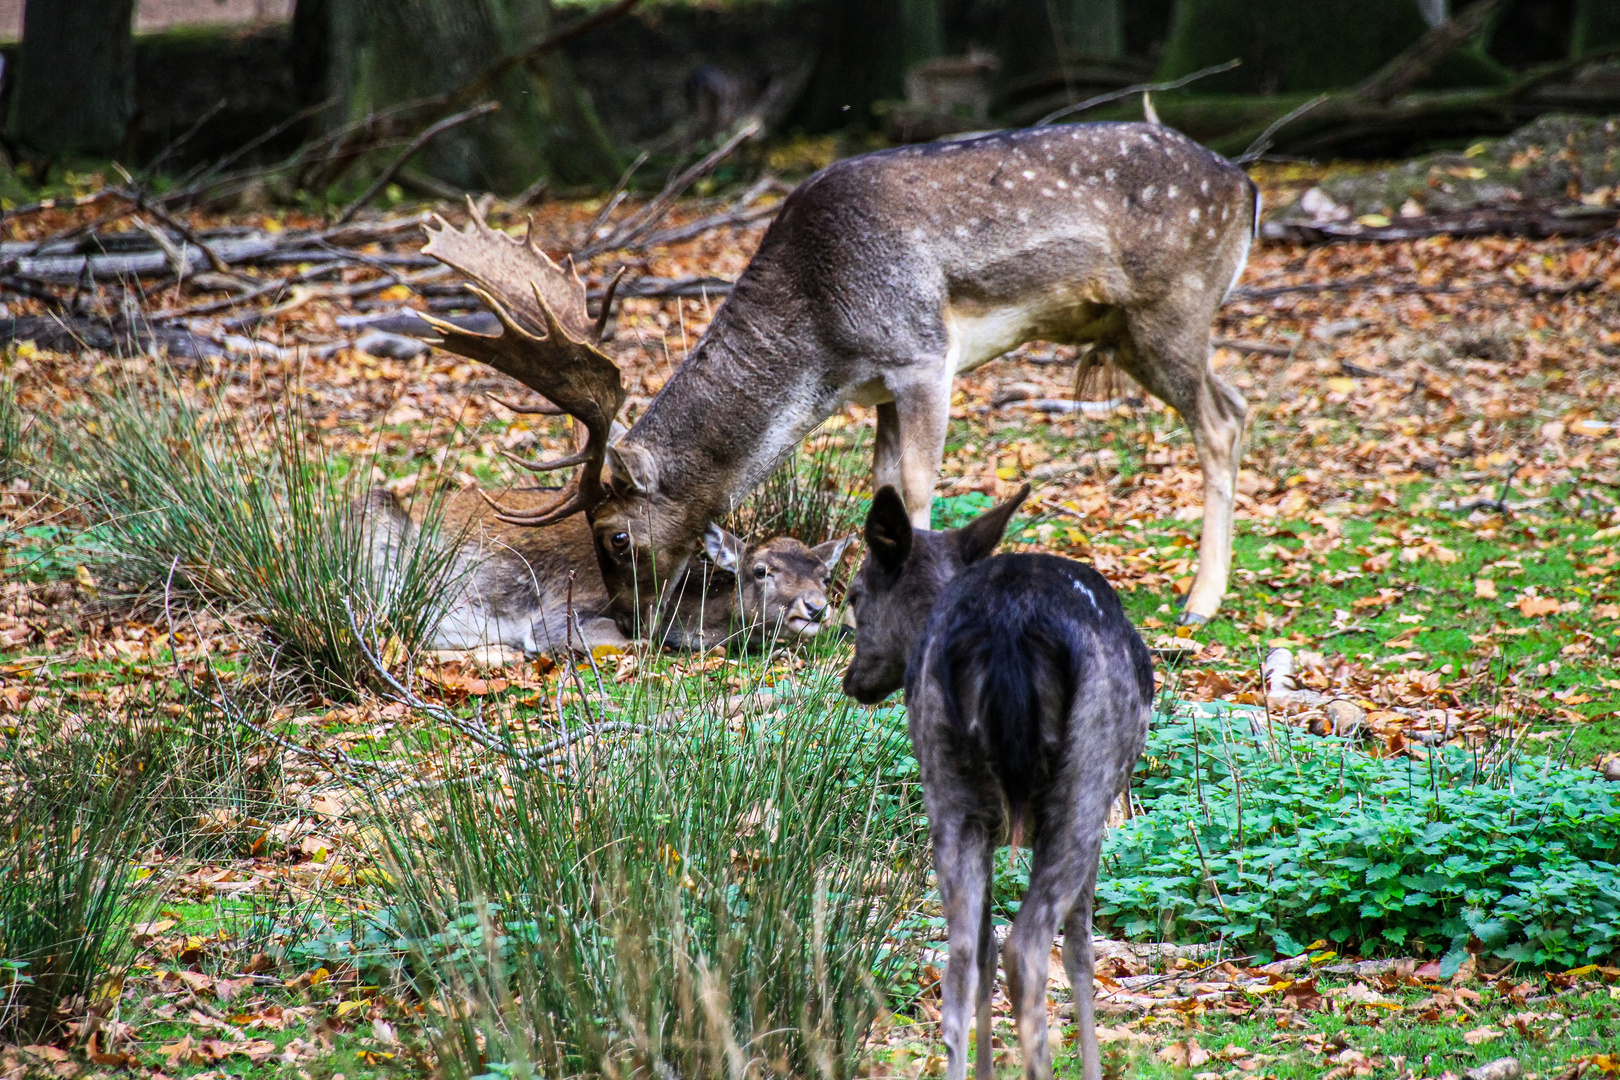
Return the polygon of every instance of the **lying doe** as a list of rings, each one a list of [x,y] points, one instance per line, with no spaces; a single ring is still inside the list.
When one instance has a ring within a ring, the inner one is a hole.
[[[1073,991],[1086,1080],[1101,1080],[1101,1065],[1095,1031],[1091,913],[1106,816],[1145,744],[1153,686],[1151,658],[1108,583],[1089,566],[1050,555],[991,554],[1014,510],[1030,490],[1023,491],[957,531],[915,530],[899,494],[885,486],[875,498],[865,527],[869,550],[852,589],[857,630],[855,655],[846,675],[845,691],[872,704],[904,684],[909,731],[920,770],[949,942],[941,1022],[950,1080],[966,1077],[969,1007],[977,1003],[977,1078],[992,1078],[990,1003],[996,964],[990,917],[991,863],[1007,825],[1014,850],[1027,835],[1033,848],[1029,887],[1004,947],[1008,992],[1029,1079],[1053,1076],[1045,1006],[1049,954],[1057,928],[1064,927],[1064,963]]]
[[[437,649],[468,649],[500,645],[530,654],[629,644],[610,613],[608,593],[598,568],[591,529],[579,515],[546,530],[514,526],[500,520],[480,491],[469,489],[448,497],[443,506],[443,533],[461,539],[453,574],[454,590],[429,646]],[[826,583],[850,538],[810,547],[785,536],[750,545],[712,524],[705,539],[714,568],[692,567],[673,590],[659,640],[670,648],[705,649],[738,641],[760,645],[769,635],[788,639],[812,637],[822,629],[828,605]],[[373,566],[394,565],[393,553],[419,527],[394,495],[376,488],[362,500],[361,509],[368,519]],[[554,491],[516,488],[499,495],[504,506],[535,507],[557,497]]]

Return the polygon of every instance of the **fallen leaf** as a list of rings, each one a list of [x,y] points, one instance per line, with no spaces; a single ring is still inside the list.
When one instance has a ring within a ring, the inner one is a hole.
[[[1476,598],[1489,599],[1496,599],[1498,594],[1495,581],[1489,578],[1476,578],[1474,584],[1474,594]]]
[[[1502,1037],[1504,1033],[1487,1025],[1465,1032],[1463,1038],[1468,1045],[1479,1045]]]
[[[1560,602],[1552,598],[1526,594],[1521,596],[1516,605],[1521,615],[1527,618],[1538,617],[1558,611]]]
[[[1211,1059],[1210,1052],[1199,1046],[1195,1038],[1172,1043],[1157,1052],[1157,1058],[1175,1067],[1194,1068],[1203,1064]]]

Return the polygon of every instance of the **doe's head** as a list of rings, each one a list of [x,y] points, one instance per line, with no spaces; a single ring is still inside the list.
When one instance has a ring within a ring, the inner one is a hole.
[[[810,547],[791,537],[778,537],[750,545],[717,525],[710,524],[704,538],[707,553],[716,566],[737,576],[741,622],[766,634],[777,633],[796,638],[811,638],[823,628],[828,608],[827,588],[833,571],[853,537],[846,537]]]
[[[914,528],[899,493],[886,485],[876,493],[864,527],[868,550],[850,591],[856,625],[856,651],[844,678],[844,692],[862,703],[876,704],[903,685],[908,656],[928,621],[930,611],[947,583],[971,564],[990,555],[998,545],[1014,512],[1031,491],[1027,483],[1011,498],[958,529],[938,531]]]

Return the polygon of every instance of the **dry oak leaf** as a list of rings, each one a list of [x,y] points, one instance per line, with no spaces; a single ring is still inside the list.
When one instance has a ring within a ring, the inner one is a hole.
[[[1487,1025],[1464,1033],[1464,1040],[1469,1045],[1479,1045],[1494,1040],[1503,1036],[1503,1032]]]
[[[1211,1054],[1197,1043],[1196,1038],[1175,1042],[1158,1051],[1157,1058],[1175,1067],[1195,1068],[1211,1060]]]
[[[1498,595],[1496,584],[1491,578],[1477,578],[1474,583],[1474,593],[1476,598],[1489,599],[1496,599]]]
[[[1527,618],[1538,617],[1559,611],[1560,602],[1552,598],[1523,594],[1514,606],[1518,609],[1521,615]]]

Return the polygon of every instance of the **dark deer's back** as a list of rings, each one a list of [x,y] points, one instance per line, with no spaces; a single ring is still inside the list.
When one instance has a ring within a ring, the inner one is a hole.
[[[920,761],[926,756],[954,771],[982,762],[980,799],[998,801],[987,787],[998,786],[1017,829],[1028,810],[1038,831],[1043,799],[1061,773],[1072,769],[1074,755],[1085,755],[1088,772],[1119,776],[1141,753],[1153,689],[1151,657],[1108,583],[1090,566],[1049,555],[1005,554],[976,563],[945,586],[907,667],[907,702]]]

